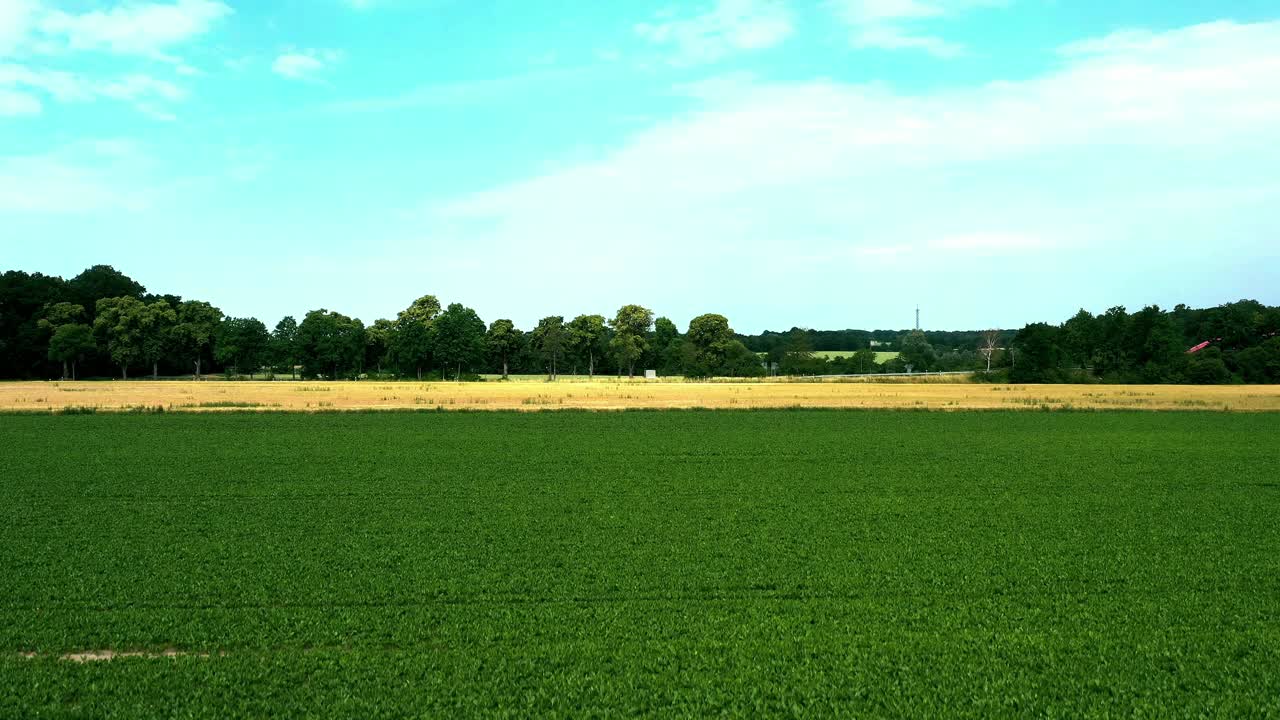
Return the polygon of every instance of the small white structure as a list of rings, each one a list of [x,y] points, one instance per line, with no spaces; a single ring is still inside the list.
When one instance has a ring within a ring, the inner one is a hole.
[[[645,380],[656,380],[657,378],[656,370],[651,369],[647,369],[645,372]]]

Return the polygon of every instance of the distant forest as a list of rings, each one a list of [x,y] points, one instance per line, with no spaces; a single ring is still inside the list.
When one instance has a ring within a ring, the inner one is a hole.
[[[229,317],[209,302],[155,294],[110,266],[98,265],[70,279],[12,270],[0,275],[0,377],[10,379],[201,376],[214,373],[242,377],[467,379],[483,374],[632,375],[655,368],[661,376],[738,377],[975,371],[979,380],[1025,382],[1202,383],[1280,383],[1280,310],[1248,299],[1208,309],[1147,307],[1132,313],[1119,306],[1096,316],[1084,310],[1060,325],[1035,323],[1015,331],[793,330],[749,335],[735,334],[725,316],[710,313],[696,317],[682,333],[672,321],[638,305],[626,305],[611,315],[548,316],[526,332],[504,318],[486,324],[472,309],[457,303],[444,306],[432,295],[423,296],[392,318],[368,323],[322,308],[298,318],[286,317],[270,329],[258,319]],[[877,351],[899,353],[879,364]]]

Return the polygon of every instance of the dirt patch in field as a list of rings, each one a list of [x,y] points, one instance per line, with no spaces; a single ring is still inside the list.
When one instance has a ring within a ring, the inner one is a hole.
[[[58,654],[57,659],[70,662],[83,663],[109,661],[116,659],[133,658],[156,659],[190,657],[209,658],[211,653],[203,652],[193,652],[174,649],[167,649],[160,651],[120,651],[108,649],[100,649],[70,653]],[[20,655],[27,659],[34,659],[53,656],[34,652],[24,652]]]

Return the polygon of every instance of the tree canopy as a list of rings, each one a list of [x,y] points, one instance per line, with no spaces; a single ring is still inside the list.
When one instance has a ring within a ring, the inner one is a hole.
[[[555,379],[564,370],[634,374],[641,364],[664,375],[749,377],[770,372],[797,375],[828,375],[906,372],[967,371],[992,380],[1013,379],[1021,382],[1280,383],[1280,310],[1249,299],[1204,309],[1147,306],[1133,313],[1117,305],[1098,314],[1083,309],[1058,324],[1037,321],[1017,330],[934,331],[789,329],[746,335],[736,334],[726,316],[710,312],[693,318],[683,334],[674,321],[635,303],[622,306],[611,316],[583,313],[566,322],[561,315],[547,316],[526,334],[507,318],[486,325],[475,311],[457,302],[443,309],[436,295],[422,295],[391,319],[377,319],[369,324],[328,309],[308,312],[301,323],[287,316],[271,331],[256,317],[229,317],[208,301],[154,293],[111,266],[95,265],[71,279],[19,271],[0,272],[0,378],[126,376],[143,366],[153,375],[202,375],[206,370],[253,374],[265,366],[274,372],[326,378],[395,377],[436,378],[478,374],[544,373]]]

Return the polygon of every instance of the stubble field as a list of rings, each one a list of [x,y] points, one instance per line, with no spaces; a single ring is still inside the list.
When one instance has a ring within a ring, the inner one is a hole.
[[[0,410],[38,411],[87,408],[100,410],[161,409],[168,411],[270,410],[447,409],[499,410],[677,408],[753,409],[760,408],[902,408],[939,410],[1076,408],[1087,409],[1280,411],[1280,386],[993,385],[963,382],[953,377],[938,377],[905,382],[796,382],[652,382],[609,379],[551,382],[526,380],[503,382],[262,382],[234,381],[24,382],[0,383]]]
[[[1275,457],[1280,414],[807,411],[755,412],[5,415],[0,423],[0,717],[340,717],[594,715],[1017,716],[1275,716],[1280,708],[1280,483]]]

